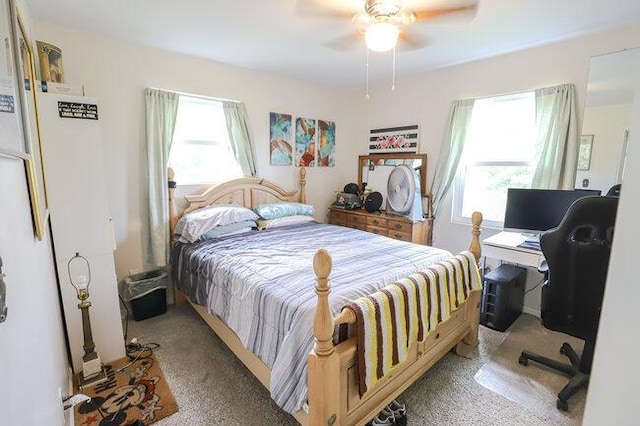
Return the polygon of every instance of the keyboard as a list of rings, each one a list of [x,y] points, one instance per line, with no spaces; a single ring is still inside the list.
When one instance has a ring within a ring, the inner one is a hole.
[[[523,248],[533,249],[536,250],[540,250],[540,242],[538,241],[533,241],[527,240],[529,241],[525,241],[518,245],[518,247]]]

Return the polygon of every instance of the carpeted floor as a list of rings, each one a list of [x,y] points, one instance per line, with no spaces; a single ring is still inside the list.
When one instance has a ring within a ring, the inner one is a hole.
[[[154,352],[180,408],[178,412],[156,423],[157,426],[178,425],[296,425],[294,418],[281,410],[270,398],[268,392],[235,357],[199,317],[189,305],[179,307],[171,306],[167,314],[139,322],[130,321],[128,338],[137,337],[140,343],[158,343],[162,346]],[[576,397],[577,404],[570,404],[571,413],[565,414],[557,411],[554,399],[534,409],[510,400],[476,382],[473,377],[486,364],[492,362],[492,357],[500,348],[508,334],[481,327],[480,336],[481,343],[473,360],[448,354],[401,396],[400,400],[408,405],[408,425],[577,425],[581,423],[584,391]],[[536,321],[525,315],[516,323],[522,333],[541,327]],[[527,349],[541,352],[558,351],[551,345],[537,338],[535,344],[550,348],[528,345]],[[547,371],[549,377],[555,374]]]

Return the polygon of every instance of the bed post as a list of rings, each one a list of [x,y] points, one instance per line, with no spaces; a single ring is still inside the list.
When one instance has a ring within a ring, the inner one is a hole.
[[[305,167],[301,167],[299,172],[300,192],[300,202],[302,203],[306,203],[306,173],[306,169]]]
[[[168,190],[169,212],[170,238],[172,237],[178,218],[177,215],[177,210],[175,202],[175,193],[176,183],[174,179],[175,175],[173,168],[168,168],[167,174],[168,182]]]
[[[479,239],[481,232],[481,225],[483,218],[482,213],[477,211],[472,213],[472,238],[469,249],[474,255],[477,263],[480,264],[481,252],[481,245]]]
[[[466,303],[467,315],[467,320],[471,331],[456,345],[456,353],[461,356],[471,358],[472,352],[479,342],[478,337],[480,313],[480,301],[482,290],[477,290],[470,293]],[[481,212],[474,212],[472,215],[472,238],[469,250],[473,253],[476,260],[476,266],[480,266],[481,248],[479,237],[481,233],[481,223],[483,218]]]
[[[339,357],[335,352],[333,342],[334,320],[329,305],[328,297],[330,290],[328,279],[332,266],[332,259],[326,250],[320,249],[314,257],[313,266],[317,278],[316,293],[318,297],[318,301],[314,318],[313,331],[315,340],[314,347],[308,357],[308,375],[309,425],[332,425],[337,422],[340,411],[340,405],[339,398],[340,394]]]

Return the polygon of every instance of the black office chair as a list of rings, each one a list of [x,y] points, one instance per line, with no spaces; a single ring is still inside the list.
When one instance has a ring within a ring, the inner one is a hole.
[[[568,411],[568,399],[588,384],[608,267],[618,201],[618,197],[604,197],[587,197],[578,200],[571,205],[559,226],[543,234],[540,241],[541,249],[548,265],[547,278],[542,288],[541,316],[543,325],[549,329],[562,332],[585,340],[582,356],[578,356],[572,347],[566,341],[560,349],[560,353],[568,357],[571,364],[566,364],[523,350],[518,363],[525,365],[531,360],[572,377],[570,381],[558,394],[557,409]]]
[[[613,185],[608,191],[606,195],[609,196],[613,196],[618,197],[620,196],[621,188],[621,184],[615,184],[617,185]]]

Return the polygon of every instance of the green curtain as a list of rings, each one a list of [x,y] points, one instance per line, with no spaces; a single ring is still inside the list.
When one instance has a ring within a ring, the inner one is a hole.
[[[463,150],[465,141],[472,115],[474,103],[474,99],[469,99],[465,100],[457,100],[452,103],[450,116],[442,146],[438,158],[431,188],[433,212],[435,217],[438,217],[438,213],[456,175],[458,166]]]
[[[177,93],[147,88],[145,92],[145,125],[146,155],[148,174],[148,228],[147,232],[145,260],[148,265],[154,267],[167,265],[169,261],[169,246],[170,242],[168,197],[167,184],[167,171],[169,155],[175,127],[179,98]]]
[[[249,118],[244,103],[229,101],[223,101],[223,107],[230,141],[235,157],[239,164],[244,175],[252,177],[257,176],[257,172],[255,160],[256,156],[250,129]]]
[[[563,84],[563,85],[539,89],[535,91],[536,99],[536,117],[537,127],[536,150],[538,154],[538,160],[532,183],[532,188],[551,189],[573,189],[575,185],[575,177],[579,144],[577,117],[575,101],[575,89],[573,84]]]

